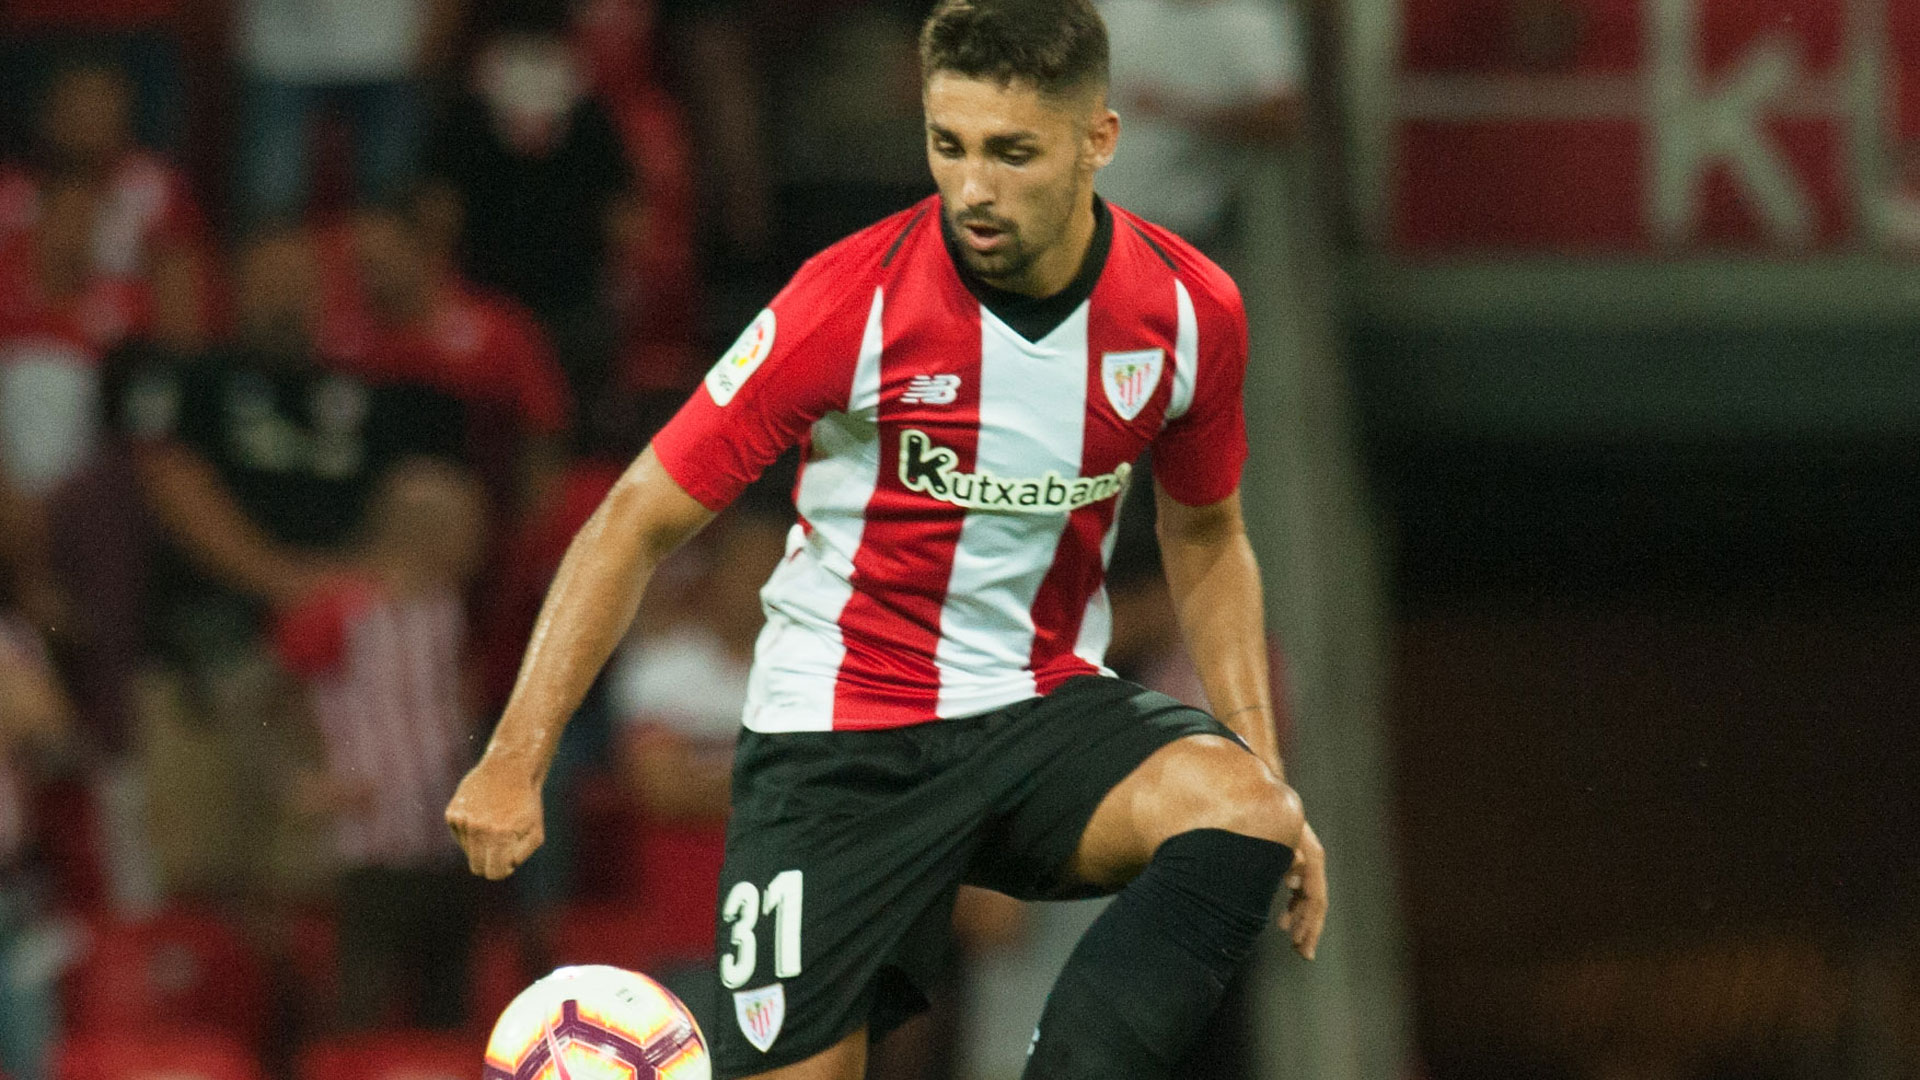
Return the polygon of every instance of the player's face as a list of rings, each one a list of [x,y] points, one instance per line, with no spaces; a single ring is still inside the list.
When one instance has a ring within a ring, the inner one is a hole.
[[[1110,159],[1118,132],[1118,118],[1107,108],[1102,90],[1062,96],[1045,95],[1029,83],[970,78],[942,71],[927,80],[924,93],[929,163],[963,259],[974,274],[1000,287],[1023,292],[1044,292],[1064,286],[1077,269],[1077,255],[1066,246],[1076,211],[1090,205],[1093,173]]]

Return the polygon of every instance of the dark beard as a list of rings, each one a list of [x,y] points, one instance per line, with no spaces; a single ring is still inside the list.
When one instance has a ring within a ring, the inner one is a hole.
[[[970,272],[987,283],[1002,288],[1017,284],[1029,273],[1036,255],[1015,239],[1006,244],[1004,250],[988,254],[979,253],[961,244],[959,251]]]

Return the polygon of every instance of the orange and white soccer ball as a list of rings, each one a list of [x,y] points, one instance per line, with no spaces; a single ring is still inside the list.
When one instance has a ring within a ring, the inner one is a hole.
[[[489,1038],[484,1069],[485,1080],[696,1080],[710,1080],[711,1064],[705,1040],[691,1014],[669,990],[643,975],[608,965],[561,967],[528,987],[503,1011]]]

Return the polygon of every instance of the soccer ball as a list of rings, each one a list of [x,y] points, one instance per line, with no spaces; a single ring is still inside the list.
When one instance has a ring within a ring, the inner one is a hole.
[[[488,1041],[483,1076],[492,1080],[710,1080],[711,1065],[706,1043],[693,1017],[673,994],[646,976],[608,965],[561,967],[522,991],[501,1014]]]

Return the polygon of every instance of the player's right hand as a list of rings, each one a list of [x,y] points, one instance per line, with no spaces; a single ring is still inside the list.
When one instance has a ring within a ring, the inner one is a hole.
[[[465,851],[471,872],[490,880],[503,880],[528,859],[544,840],[543,810],[538,781],[530,781],[525,770],[502,760],[484,757],[464,777],[447,808],[445,818],[461,848]]]

